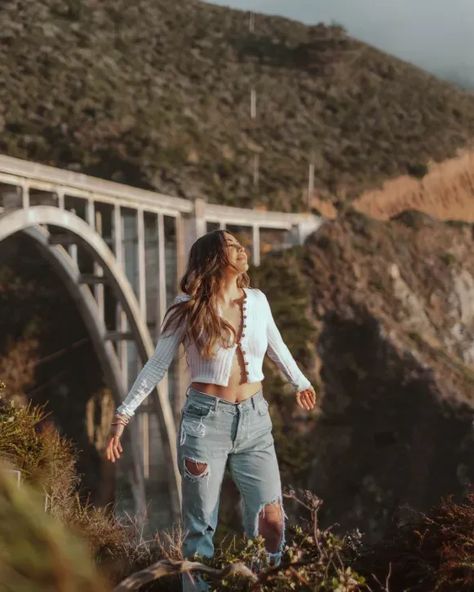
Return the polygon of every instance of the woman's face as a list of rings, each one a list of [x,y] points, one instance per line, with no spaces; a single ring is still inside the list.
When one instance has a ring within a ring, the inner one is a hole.
[[[230,262],[238,268],[240,273],[246,272],[249,267],[247,253],[245,248],[235,237],[228,233],[225,233],[225,238],[227,247],[227,254]]]

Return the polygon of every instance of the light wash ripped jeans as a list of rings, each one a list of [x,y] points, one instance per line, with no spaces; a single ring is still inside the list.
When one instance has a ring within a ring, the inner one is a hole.
[[[212,557],[214,553],[213,538],[217,524],[220,492],[227,461],[231,476],[240,491],[244,531],[250,539],[258,535],[259,513],[265,510],[264,505],[280,502],[283,534],[277,552],[266,552],[270,564],[279,565],[285,541],[285,513],[283,507],[280,474],[274,446],[271,417],[261,388],[252,396],[238,403],[232,403],[217,396],[206,394],[189,385],[186,394],[187,398],[182,410],[177,437],[177,453],[182,489],[182,516],[184,535],[182,550],[184,557],[191,560],[195,554],[205,557]],[[193,590],[208,590],[207,583],[194,572],[192,579],[188,573],[182,573],[183,591]],[[190,471],[185,459],[193,467]]]

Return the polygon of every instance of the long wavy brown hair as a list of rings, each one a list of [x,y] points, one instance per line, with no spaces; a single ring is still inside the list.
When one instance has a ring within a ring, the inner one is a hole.
[[[181,291],[190,296],[188,300],[171,305],[168,309],[162,324],[161,331],[174,330],[183,323],[187,326],[182,339],[188,339],[194,341],[198,350],[203,358],[208,359],[213,357],[215,347],[218,343],[223,347],[231,347],[237,338],[236,333],[232,325],[219,316],[217,298],[224,275],[224,271],[227,266],[235,267],[227,257],[226,234],[233,236],[228,230],[219,229],[207,233],[198,238],[191,247],[186,270],[179,284]],[[249,287],[250,279],[247,273],[243,272],[237,278],[237,286],[241,288]]]

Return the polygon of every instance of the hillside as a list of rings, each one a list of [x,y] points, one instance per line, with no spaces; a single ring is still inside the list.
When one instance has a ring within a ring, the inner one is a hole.
[[[316,193],[321,201],[336,205],[403,173],[421,175],[428,160],[440,161],[455,155],[457,149],[469,145],[474,131],[474,96],[415,67],[351,38],[341,27],[309,26],[280,17],[257,15],[254,34],[249,32],[247,13],[193,0],[140,0],[136,2],[85,0],[8,0],[2,4],[0,35],[0,152],[190,198],[202,195],[212,202],[246,206],[252,203],[287,211],[305,210],[309,153],[314,152]],[[259,187],[252,188],[252,164],[254,151],[260,154]],[[257,90],[257,119],[251,121],[249,111],[251,85]]]

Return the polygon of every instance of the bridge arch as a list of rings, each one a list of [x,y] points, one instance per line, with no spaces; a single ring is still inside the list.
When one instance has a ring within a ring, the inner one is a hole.
[[[48,227],[58,228],[75,244],[83,248],[102,269],[104,279],[112,288],[117,301],[126,315],[131,335],[143,364],[152,354],[154,349],[150,334],[140,312],[138,301],[124,272],[116,260],[114,254],[99,234],[79,217],[69,211],[52,206],[39,205],[10,211],[0,215],[0,242],[17,233],[24,233],[34,240],[65,285],[77,306],[90,335],[102,369],[117,404],[123,400],[127,390],[123,382],[118,358],[96,301],[90,289],[81,280],[82,274],[73,258],[61,244],[53,243],[51,239],[52,235]],[[172,518],[178,517],[181,503],[180,494],[180,478],[175,450],[176,432],[172,411],[167,394],[158,387],[158,396],[152,396],[155,410],[159,423],[164,453],[171,469],[168,473],[168,486]],[[129,473],[137,511],[143,516],[146,502],[140,456],[137,446],[138,439],[135,422],[131,421],[126,431],[127,442],[133,459]]]

